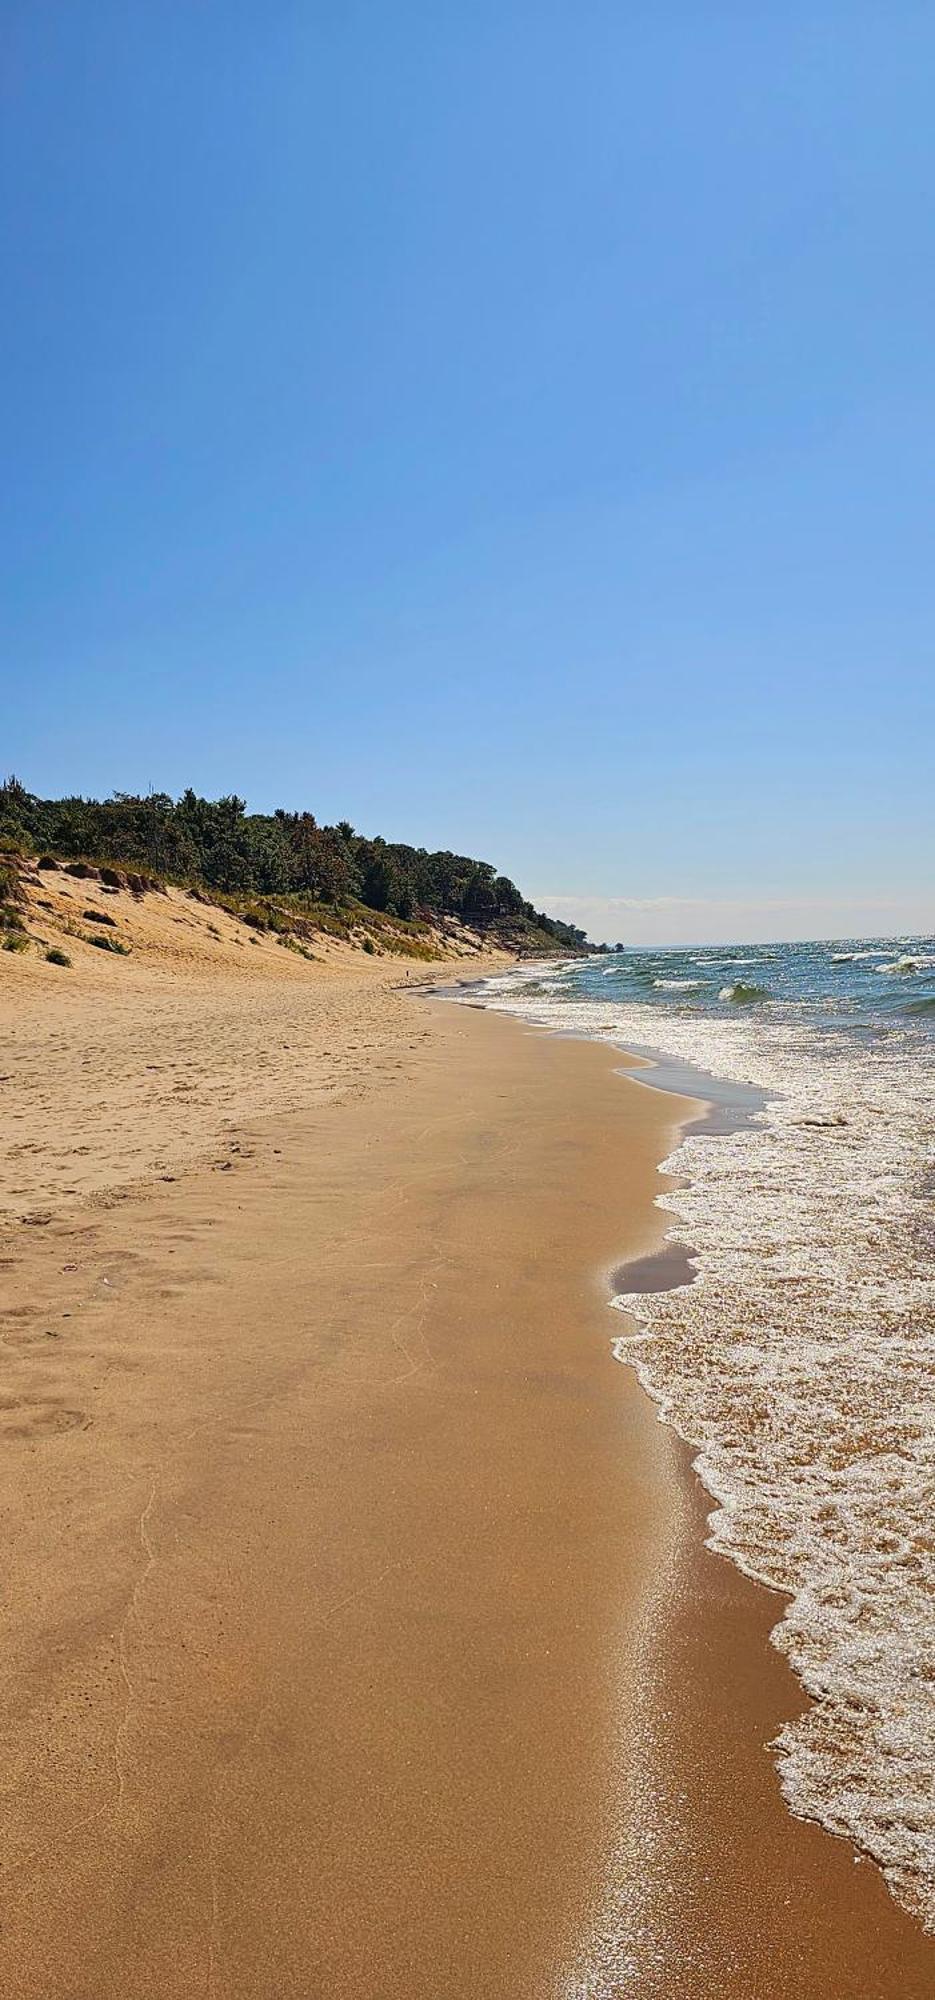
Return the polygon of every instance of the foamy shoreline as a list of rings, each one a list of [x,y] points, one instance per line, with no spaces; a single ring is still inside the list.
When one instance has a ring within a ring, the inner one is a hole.
[[[757,1023],[666,1017],[568,994],[556,979],[552,997],[529,997],[524,978],[495,980],[488,1002],[547,1026],[629,1043],[650,1039],[682,1061],[773,1094],[748,1126],[727,1136],[686,1135],[662,1169],[685,1183],[656,1198],[692,1248],[697,1274],[691,1286],[672,1292],[621,1295],[615,1303],[639,1324],[614,1344],[693,1452],[698,1473],[718,1505],[709,1522],[710,1545],[790,1601],[773,1635],[812,1698],[813,1708],[784,1728],[775,1747],[784,1794],[792,1810],[850,1838],[881,1865],[894,1893],[930,1929],[935,1928],[935,1809],[930,1780],[935,1714],[925,1663],[935,1652],[935,1576],[927,1529],[935,1459],[935,1290],[924,1238],[930,1212],[920,1180],[932,1155],[919,1121],[925,1097],[915,1048],[904,1058],[890,1045],[859,1054],[840,1036],[807,1060],[803,1034]]]

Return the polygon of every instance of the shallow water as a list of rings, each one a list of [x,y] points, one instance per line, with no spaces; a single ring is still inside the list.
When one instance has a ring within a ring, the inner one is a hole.
[[[880,1863],[895,1894],[935,1931],[935,1121],[935,947],[930,939],[639,952],[498,976],[471,996],[546,1027],[663,1051],[668,1059],[744,1087],[742,1118],[692,1128],[664,1167],[684,1182],[658,1200],[672,1214],[672,1270],[684,1273],[677,1290],[656,1289],[659,1270],[631,1273],[615,1303],[627,1314],[615,1351],[635,1367],[668,1421],[697,1449],[697,1469],[718,1505],[708,1521],[712,1545],[789,1598],[774,1634],[814,1701],[773,1747],[790,1808],[854,1840]]]

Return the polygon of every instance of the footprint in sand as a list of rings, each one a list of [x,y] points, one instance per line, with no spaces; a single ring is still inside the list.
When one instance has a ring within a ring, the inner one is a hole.
[[[36,1327],[30,1328],[11,1329],[0,1334],[4,1345],[11,1347],[30,1347],[35,1346],[52,1351],[49,1344],[61,1339],[61,1333],[54,1329]]]
[[[15,1398],[7,1396],[0,1398],[0,1439],[41,1442],[63,1434],[79,1426],[87,1427],[91,1420],[85,1410],[67,1407],[52,1398]]]

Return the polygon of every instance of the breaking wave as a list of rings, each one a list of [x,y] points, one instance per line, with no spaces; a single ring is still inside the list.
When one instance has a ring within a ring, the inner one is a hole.
[[[921,955],[905,954],[889,963],[881,964],[877,969],[884,974],[910,975],[935,968],[935,956],[925,954]]]
[[[739,981],[721,988],[718,996],[720,1000],[739,1005],[756,1003],[768,997],[768,988],[757,983]]]

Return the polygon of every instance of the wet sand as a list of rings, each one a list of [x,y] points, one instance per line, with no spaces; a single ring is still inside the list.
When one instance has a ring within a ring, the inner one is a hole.
[[[656,1795],[665,1836],[666,1864],[655,1870],[646,1908],[652,1913],[653,1947],[632,1990],[695,2000],[723,1993],[766,2000],[926,2000],[935,1992],[935,1943],[894,1903],[877,1868],[821,1828],[792,1818],[784,1804],[768,1743],[805,1704],[801,1685],[768,1640],[783,1603],[702,1545],[705,1520],[711,1502],[690,1470],[687,1452],[679,1454],[687,1506],[686,1532],[680,1542],[669,1611],[659,1626],[654,1681]]]
[[[656,1167],[687,1104],[617,1080],[618,1052],[537,1036],[492,1015],[411,999],[412,1039],[352,1096],[242,1126],[224,1159],[138,1200],[64,1213],[5,1237],[0,1486],[7,1575],[1,1645],[3,1880],[0,1987],[15,2000],[311,2000],[508,2000],[628,1994],[873,2000],[935,1991],[935,1950],[845,1845],[788,1818],[764,1743],[802,1695],[766,1639],[777,1603],[702,1549],[703,1501],[681,1451],[628,1371],[612,1359],[607,1276],[623,1257],[651,1255],[661,1235]]]

